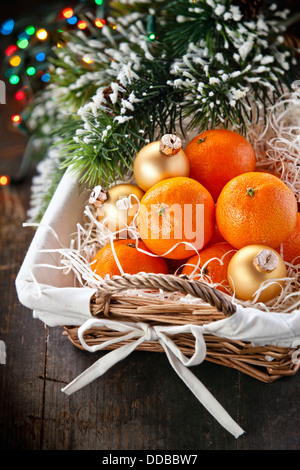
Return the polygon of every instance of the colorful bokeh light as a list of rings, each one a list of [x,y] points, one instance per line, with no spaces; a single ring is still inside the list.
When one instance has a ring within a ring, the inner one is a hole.
[[[22,119],[20,115],[18,114],[16,114],[11,117],[11,121],[15,124],[17,124],[21,123]]]
[[[10,59],[9,62],[12,67],[18,67],[20,65],[21,61],[21,57],[17,55],[13,55]]]
[[[27,75],[31,76],[35,75],[36,71],[35,67],[31,66],[29,66],[26,71]]]
[[[38,52],[40,53],[37,53],[35,57],[38,62],[41,62],[45,60],[46,56],[47,55],[43,52]]]
[[[0,184],[1,186],[5,186],[9,184],[10,183],[10,179],[9,176],[5,175],[1,175],[0,178]]]
[[[22,33],[18,34],[18,38],[21,39],[28,39],[29,37],[29,35],[24,31],[25,32],[20,32]]]
[[[50,81],[50,77],[51,78],[49,73],[46,73],[42,75],[41,80],[45,83],[49,82]]]
[[[24,98],[25,100],[26,94],[23,90],[19,90],[19,91],[15,93],[15,99],[19,101],[22,101]]]
[[[1,24],[0,31],[3,35],[9,35],[13,32],[14,26],[15,24],[13,19],[11,18],[9,19],[8,19]]]
[[[16,45],[10,45],[5,51],[6,55],[9,57],[16,52],[18,48],[17,47]]]
[[[15,85],[19,83],[20,79],[20,77],[18,75],[14,74],[11,76],[10,76],[9,80],[11,84]]]
[[[83,20],[82,20],[78,22],[77,27],[81,30],[83,30],[87,28],[87,23]]]
[[[107,20],[103,19],[96,18],[95,22],[95,26],[99,28],[101,28],[105,25],[106,21]]]
[[[66,8],[62,11],[62,16],[63,14],[64,18],[68,19],[72,17],[73,15],[73,9],[71,8]]]
[[[35,32],[35,27],[31,25],[30,24],[27,28],[26,26],[25,32],[30,36],[34,34]]]
[[[42,28],[37,31],[36,35],[39,40],[43,40],[42,41],[47,39],[48,35],[47,31],[43,28]]]
[[[76,16],[72,16],[72,17],[67,19],[68,23],[71,25],[75,25],[77,23],[78,19]]]
[[[93,59],[87,56],[86,56],[82,58],[82,61],[86,63],[87,64],[91,64],[95,61]]]
[[[29,43],[28,39],[24,38],[22,38],[17,41],[17,44],[20,49],[24,49],[27,48],[27,47]]]

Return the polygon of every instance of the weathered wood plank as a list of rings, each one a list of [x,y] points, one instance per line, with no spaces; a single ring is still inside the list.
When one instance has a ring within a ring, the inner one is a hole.
[[[15,289],[15,278],[31,239],[31,234],[26,232],[22,227],[26,214],[25,204],[28,199],[28,182],[25,186],[1,188],[0,197],[1,210],[0,219],[1,228],[0,237],[1,254],[0,271],[0,300],[1,304],[0,317],[0,339],[5,342],[7,358],[5,364],[0,364],[0,435],[0,448],[5,449],[39,449],[41,436],[43,404],[43,382],[42,378],[45,360],[44,354],[45,346],[45,330],[43,325],[33,324],[30,312],[17,301]]]
[[[47,328],[38,320],[32,318],[32,313],[20,304],[16,295],[14,281],[33,234],[31,229],[23,229],[21,225],[24,218],[29,185],[26,184],[1,191],[1,243],[2,247],[0,269],[1,282],[0,291],[1,298],[0,339],[4,340],[7,347],[7,363],[0,366],[0,443],[1,449],[44,450],[158,450],[185,450],[276,449],[297,450],[300,444],[299,428],[300,420],[298,396],[300,384],[300,375],[280,380],[272,384],[263,384],[234,370],[206,362],[192,370],[195,374],[215,396],[229,413],[246,430],[246,434],[236,440],[223,429],[195,398],[172,369],[165,355],[158,353],[136,352],[110,370],[101,378],[70,397],[61,392],[61,388],[88,367],[99,357],[107,352],[93,354],[78,350],[62,334],[62,328]]]
[[[0,189],[0,340],[5,342],[7,353],[6,364],[0,364],[0,450],[145,450],[149,451],[174,450],[300,450],[300,405],[298,400],[300,388],[300,373],[293,377],[282,379],[271,384],[265,384],[234,370],[210,363],[205,363],[192,369],[194,373],[215,396],[234,419],[246,430],[246,434],[236,440],[224,430],[198,402],[172,369],[165,355],[158,353],[136,352],[107,372],[104,376],[70,397],[61,392],[61,388],[106,353],[92,354],[78,350],[63,336],[60,328],[47,328],[39,321],[32,318],[32,312],[20,305],[16,295],[14,281],[32,237],[31,229],[22,229],[29,197],[30,181],[29,177],[20,185]],[[17,176],[26,139],[14,129],[9,118],[17,110],[9,103],[0,107],[0,137],[1,173]],[[10,15],[11,8],[9,2],[4,2],[2,12],[3,20]],[[28,11],[28,3],[17,2],[22,11]],[[296,2],[290,1],[288,6],[297,7]],[[284,7],[287,2],[276,2]]]

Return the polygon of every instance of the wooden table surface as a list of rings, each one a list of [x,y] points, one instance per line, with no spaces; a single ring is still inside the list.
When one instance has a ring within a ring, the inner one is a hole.
[[[0,219],[1,234],[0,291],[0,340],[6,344],[6,364],[0,364],[0,449],[5,450],[144,450],[148,451],[205,450],[295,450],[300,448],[300,374],[269,384],[262,383],[235,370],[206,362],[192,369],[195,374],[247,433],[236,439],[221,427],[196,399],[173,370],[164,354],[159,353],[135,352],[107,372],[104,376],[73,395],[68,396],[60,391],[63,387],[105,353],[92,353],[81,351],[73,346],[62,334],[62,329],[45,327],[40,320],[34,319],[31,311],[20,304],[15,291],[15,279],[33,235],[32,228],[23,228],[29,201],[31,174],[21,184],[2,187],[0,193],[1,208]],[[25,139],[4,126],[5,135],[14,135],[10,140],[2,134],[1,173],[17,174],[19,167]]]
[[[6,362],[0,364],[0,450],[98,450],[109,451],[126,450],[163,451],[240,450],[300,450],[300,372],[289,378],[283,378],[271,384],[265,384],[235,370],[207,362],[191,369],[195,374],[246,432],[237,440],[224,430],[191,393],[173,370],[164,353],[134,352],[126,359],[116,365],[101,378],[71,396],[62,393],[61,389],[105,353],[90,353],[76,349],[62,333],[62,327],[46,328],[40,320],[34,319],[31,311],[19,303],[15,287],[15,280],[33,235],[33,229],[22,227],[28,207],[32,172],[21,183],[0,188],[0,237],[1,242],[0,263],[0,340],[6,345]],[[18,173],[26,139],[10,126],[11,113],[9,105],[0,106],[0,174],[14,175]]]

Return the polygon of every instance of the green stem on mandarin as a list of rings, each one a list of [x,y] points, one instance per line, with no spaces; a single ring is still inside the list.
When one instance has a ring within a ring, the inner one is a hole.
[[[255,193],[255,189],[253,188],[247,188],[246,194],[253,198]]]
[[[165,205],[160,205],[160,206],[157,210],[157,212],[159,216],[163,216],[164,215],[167,208],[167,206]]]

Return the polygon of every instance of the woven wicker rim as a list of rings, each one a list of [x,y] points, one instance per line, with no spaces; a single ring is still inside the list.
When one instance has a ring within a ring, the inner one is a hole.
[[[115,276],[107,280],[100,285],[91,299],[90,309],[93,316],[104,316],[119,320],[144,321],[151,323],[183,324],[187,323],[204,324],[230,316],[236,312],[236,307],[232,301],[215,288],[196,280],[192,280],[184,275],[143,274]],[[270,383],[280,378],[294,375],[300,367],[300,363],[292,362],[292,356],[296,349],[274,346],[264,346],[259,347],[243,341],[233,341],[218,337],[204,335],[207,346],[207,355],[206,360],[228,367],[236,369],[256,379],[266,383]],[[127,295],[125,291],[131,289],[156,290],[160,289],[165,292],[177,292],[190,295],[203,300],[206,305],[192,305],[131,295]],[[103,328],[94,328],[89,331],[85,340],[90,345],[98,344],[114,337],[116,333]],[[185,355],[192,355],[194,351],[194,344],[189,335],[183,334],[176,337],[175,341]],[[83,348],[78,338],[78,327],[64,326],[64,333],[73,345],[82,350]],[[295,53],[299,56],[300,38],[285,33],[285,43],[294,49]],[[155,352],[164,352],[158,342],[146,342],[136,349]],[[252,14],[256,15],[260,8],[262,1],[253,6]],[[117,346],[111,346],[111,350],[124,344],[121,339]]]
[[[165,324],[169,325],[196,324],[201,325],[226,318],[236,312],[236,306],[224,295],[216,289],[200,281],[191,280],[185,275],[177,276],[170,274],[169,275],[141,273],[136,275],[126,275],[112,277],[99,286],[92,297],[90,305],[91,314],[96,317],[108,317],[113,320],[137,322],[142,321],[151,324]],[[255,346],[250,343],[239,340],[229,340],[210,335],[205,335],[207,350],[206,360],[224,366],[236,369],[262,382],[270,383],[280,378],[294,375],[298,371],[300,364],[293,362],[292,355],[296,349],[286,347],[270,346]],[[85,341],[90,346],[106,342],[113,338],[119,337],[119,333],[103,327],[96,327],[86,332]],[[173,292],[189,294],[204,301],[197,303],[183,303],[176,300],[151,297],[151,292],[161,289],[165,292]],[[173,340],[185,355],[190,356],[194,353],[194,341],[188,333],[174,335]],[[64,333],[73,345],[80,349],[84,349],[78,337],[78,326],[64,326]],[[159,343],[154,341],[146,341],[136,349],[153,352],[164,352]],[[125,344],[121,336],[118,342],[106,349],[114,349]],[[143,296],[136,295],[135,289],[144,289]],[[132,293],[125,292],[132,289]]]
[[[121,276],[114,276],[110,279],[106,280],[103,284],[99,286],[92,300],[92,312],[95,316],[100,311],[108,316],[110,309],[110,300],[113,295],[129,289],[157,290],[161,289],[165,292],[180,292],[184,294],[189,294],[194,297],[199,298],[208,303],[218,311],[223,313],[225,316],[229,316],[236,312],[236,306],[229,300],[218,290],[200,281],[191,280],[185,275],[178,276],[170,274],[170,275],[141,273],[142,274],[131,275],[125,274]],[[186,306],[181,304],[183,311]]]

